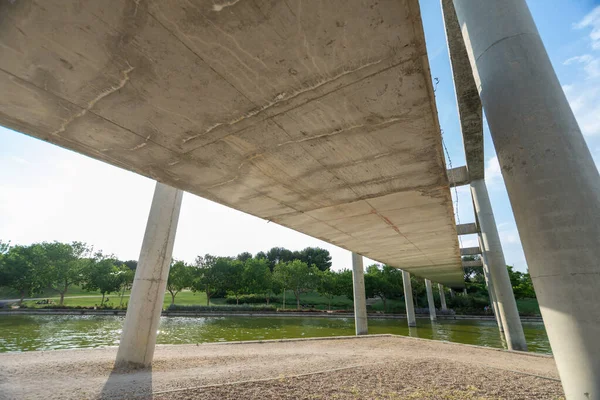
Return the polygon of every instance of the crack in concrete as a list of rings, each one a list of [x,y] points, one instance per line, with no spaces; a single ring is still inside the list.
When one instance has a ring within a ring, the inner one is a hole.
[[[228,7],[230,7],[234,5],[240,1],[241,0],[231,0],[233,1],[228,1],[222,4],[214,4],[212,8],[213,11],[218,12],[219,12]]]
[[[247,113],[233,120],[213,125],[203,132],[183,139],[183,144],[209,133],[216,128],[222,125],[227,125],[232,126],[245,119],[253,117],[266,111],[274,107],[283,102],[291,100],[303,94],[319,88],[322,86],[335,81],[344,76],[357,72],[361,70],[380,63],[385,60],[380,59],[380,60],[375,61],[364,64],[357,68],[343,72],[312,86],[292,93],[286,97],[284,92],[276,95],[275,100],[253,111]]]
[[[87,106],[77,113],[63,122],[58,130],[52,132],[51,135],[58,135],[61,133],[65,132],[69,124],[70,124],[75,120],[83,116],[94,107],[94,105],[104,98],[116,92],[124,87],[130,78],[129,74],[136,68],[132,66],[127,61],[128,68],[122,72],[123,77],[120,81],[118,85],[110,87],[110,88],[102,92],[95,98],[88,102]]]

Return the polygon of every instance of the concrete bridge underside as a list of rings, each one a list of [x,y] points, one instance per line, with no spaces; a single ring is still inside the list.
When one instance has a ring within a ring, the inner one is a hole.
[[[323,240],[450,287],[462,287],[464,279],[418,0],[371,0],[349,7],[346,1],[304,2],[298,0],[276,1],[134,1],[88,2],[51,0],[2,2],[0,13],[0,124]]]

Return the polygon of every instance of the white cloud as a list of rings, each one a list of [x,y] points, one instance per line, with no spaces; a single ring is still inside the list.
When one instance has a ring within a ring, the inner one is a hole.
[[[600,78],[600,58],[595,57],[590,54],[586,54],[579,56],[571,57],[564,62],[565,65],[571,65],[577,63],[582,64],[588,80],[596,78]]]
[[[585,78],[583,79],[575,73],[575,78],[574,82],[563,86],[564,91],[582,131],[586,137],[600,136],[600,55],[594,52],[568,58],[563,65],[572,66],[581,70]],[[581,21],[574,25],[575,29],[586,29],[591,28],[589,35],[591,48],[594,50],[600,50],[600,6],[598,6],[584,17]]]
[[[596,49],[600,49],[600,6],[598,6],[589,13],[579,22],[574,25],[575,29],[579,29],[592,28],[591,32],[589,33],[589,37],[591,41],[592,48]]]
[[[488,160],[485,167],[485,178],[487,185],[491,188],[495,188],[499,186],[503,183],[502,178],[501,170],[497,156],[494,156]]]

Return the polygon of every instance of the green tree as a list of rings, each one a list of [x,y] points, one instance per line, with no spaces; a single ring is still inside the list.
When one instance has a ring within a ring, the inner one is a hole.
[[[257,294],[264,294],[266,303],[269,304],[271,294],[273,293],[273,283],[272,274],[268,262],[266,258],[251,258],[246,260],[244,267],[243,276],[244,285],[248,293]]]
[[[381,298],[384,306],[384,312],[387,312],[387,299],[401,295],[402,279],[400,270],[386,265],[381,267],[375,264],[368,267],[365,276],[365,290],[368,297],[374,297],[375,296]]]
[[[341,283],[340,274],[332,271],[328,269],[324,270],[319,270],[317,276],[317,282],[316,289],[318,293],[328,299],[328,309],[331,310],[331,301],[334,296],[343,294],[344,289]]]
[[[300,309],[300,295],[314,288],[316,283],[316,278],[319,270],[314,265],[309,268],[307,264],[299,260],[293,260],[295,261],[279,263],[275,266],[273,277],[281,284],[285,297],[285,290],[292,290],[295,296],[297,305],[297,309]]]
[[[120,270],[116,265],[117,260],[113,258],[104,256],[103,254],[99,252],[95,256],[93,260],[86,267],[84,275],[84,283],[82,286],[83,289],[89,291],[98,291],[102,294],[101,307],[104,303],[106,295],[115,292],[119,292],[122,284],[122,278]]]
[[[248,260],[253,258],[252,254],[248,252],[243,252],[239,254],[238,254],[236,258],[238,260],[244,263]]]
[[[20,296],[19,304],[22,304],[25,297],[30,297],[36,293],[40,293],[44,287],[44,281],[40,269],[40,261],[43,255],[43,251],[39,244],[33,244],[28,246],[16,245],[7,250],[3,247],[4,254],[2,256],[0,266],[1,270],[0,275],[2,279],[2,286],[10,288],[18,292]]]
[[[120,285],[119,289],[120,293],[120,301],[119,306],[121,307],[123,304],[123,300],[125,291],[131,289],[133,284],[135,274],[135,270],[130,268],[126,263],[124,263],[118,267],[118,277]]]
[[[331,260],[331,256],[328,250],[316,247],[308,247],[298,252],[294,252],[294,258],[300,260],[308,265],[315,265],[318,269],[322,271],[329,270],[332,264]]]
[[[205,291],[207,296],[207,306],[210,305],[210,298],[216,293],[224,289],[226,282],[225,283],[226,272],[229,267],[230,259],[222,257],[216,257],[208,254],[203,257],[199,256],[195,260],[196,270],[196,278],[193,280],[191,288],[194,291]]]
[[[266,254],[267,259],[269,260],[269,265],[272,272],[276,265],[280,263],[285,263],[294,260],[294,253],[291,251],[282,247],[272,247]]]
[[[170,267],[167,284],[167,289],[171,295],[172,299],[171,305],[175,304],[176,295],[184,289],[188,288],[192,286],[194,277],[192,268],[186,264],[182,261],[175,261],[171,267]]]
[[[244,271],[245,264],[239,260],[227,259],[228,263],[225,267],[224,272],[223,287],[228,293],[233,294],[236,299],[236,304],[239,304],[239,296],[245,292]]]
[[[50,243],[45,242],[40,244],[42,252],[41,262],[42,272],[42,278],[47,286],[58,293],[60,297],[60,305],[64,305],[64,297],[68,290],[72,285],[81,283],[83,276],[83,271],[89,260],[86,256],[88,256],[90,251],[89,247],[84,243],[80,242],[74,242],[70,244],[57,242]]]

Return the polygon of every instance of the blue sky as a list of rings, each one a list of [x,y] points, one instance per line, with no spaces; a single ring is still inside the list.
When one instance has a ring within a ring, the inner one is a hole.
[[[74,241],[81,240],[123,259],[137,259],[142,240],[154,186],[151,180],[0,127],[0,240],[23,244],[46,240]],[[529,5],[556,71],[598,165],[600,161],[600,2],[589,0],[529,0]],[[277,245],[299,250],[309,245],[328,248],[333,255],[334,269],[350,268],[351,257],[349,252],[307,236],[194,196],[185,194],[174,253],[175,258],[191,261],[199,254],[235,255],[243,251],[257,252]],[[453,167],[465,164],[451,73],[439,0],[420,0],[432,73],[439,80],[436,97],[440,123]],[[507,262],[522,270],[527,268],[510,205],[502,180],[490,137],[486,126],[485,142],[486,178]],[[461,223],[472,222],[474,217],[468,188],[458,188],[458,217]],[[462,246],[476,245],[476,237],[462,237]]]

